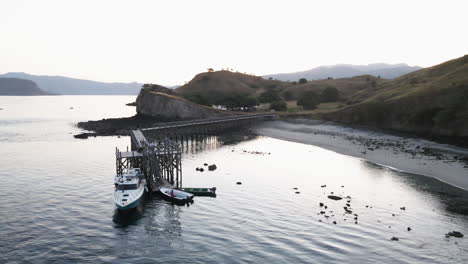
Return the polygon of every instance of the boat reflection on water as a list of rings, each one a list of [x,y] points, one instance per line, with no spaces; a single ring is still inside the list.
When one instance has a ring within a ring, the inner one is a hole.
[[[115,225],[115,228],[126,228],[130,226],[144,224],[153,223],[157,226],[166,222],[179,224],[178,219],[179,211],[187,204],[180,205],[164,200],[161,195],[153,194],[146,194],[143,200],[136,208],[124,211],[115,209],[112,219]],[[173,227],[167,227],[163,229],[174,229]]]

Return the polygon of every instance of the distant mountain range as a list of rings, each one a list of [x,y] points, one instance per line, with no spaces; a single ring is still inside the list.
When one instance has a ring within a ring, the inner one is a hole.
[[[314,80],[332,78],[347,78],[362,75],[372,75],[376,77],[379,76],[383,78],[393,79],[417,70],[422,69],[422,67],[416,66],[410,66],[403,63],[399,64],[395,64],[375,63],[377,64],[361,65],[353,65],[343,64],[328,66],[322,66],[305,71],[289,73],[285,73],[265,75],[264,77],[285,81],[297,81],[302,78],[309,80]]]
[[[77,79],[59,76],[41,76],[18,72],[14,72],[0,75],[0,78],[13,78],[29,80],[37,84],[38,88],[48,93],[63,95],[137,95],[142,87],[143,84],[135,82],[129,83],[108,83]]]
[[[13,78],[0,78],[0,95],[13,96],[25,96],[46,95],[50,95],[50,93],[45,92],[38,87],[33,81],[23,79]]]

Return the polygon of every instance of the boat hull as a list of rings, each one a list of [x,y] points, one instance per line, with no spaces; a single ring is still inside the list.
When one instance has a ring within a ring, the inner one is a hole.
[[[195,196],[205,196],[216,197],[216,188],[214,187],[210,188],[182,188],[179,190],[193,194]]]
[[[172,203],[178,204],[182,204],[192,203],[193,201],[193,194],[174,189],[164,188],[162,187],[160,190],[161,196],[162,194],[163,199]],[[168,191],[170,191],[172,190],[175,192],[176,196],[174,197],[171,196]],[[182,195],[183,197],[183,198],[181,197]]]
[[[139,198],[131,203],[124,206],[118,205],[120,204],[115,203],[117,207],[117,209],[122,210],[127,210],[135,208],[138,206],[142,198],[142,196],[139,197]]]

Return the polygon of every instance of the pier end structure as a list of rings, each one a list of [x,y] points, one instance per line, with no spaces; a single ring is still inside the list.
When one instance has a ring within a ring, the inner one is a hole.
[[[140,168],[146,179],[148,184],[148,188],[154,191],[158,191],[160,186],[166,186],[174,188],[182,188],[182,149],[178,141],[188,136],[199,135],[212,135],[221,133],[227,130],[243,127],[249,127],[260,121],[275,119],[277,116],[273,114],[259,114],[255,115],[244,115],[229,117],[162,123],[155,127],[133,130],[131,132],[131,151],[122,152],[116,149],[116,173],[121,174],[124,168]]]

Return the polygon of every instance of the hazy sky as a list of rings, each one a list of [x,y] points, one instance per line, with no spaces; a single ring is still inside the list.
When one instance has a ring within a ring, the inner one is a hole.
[[[413,65],[429,66],[468,54],[468,1],[391,0],[297,1],[290,0],[280,1],[232,1],[170,0],[161,1],[73,0],[0,0],[0,73],[20,71],[40,75],[58,75],[109,82],[115,81],[126,82],[136,81],[158,83],[166,85],[181,84],[210,67],[217,69],[229,67],[242,72],[263,74],[306,70],[317,66],[342,63],[363,64],[378,62],[396,63],[403,62]]]

